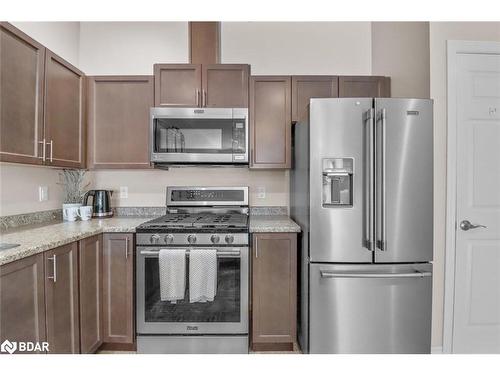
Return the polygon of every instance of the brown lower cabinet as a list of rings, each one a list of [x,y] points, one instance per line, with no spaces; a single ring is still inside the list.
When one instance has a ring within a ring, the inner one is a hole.
[[[80,353],[79,316],[78,265],[78,243],[74,242],[54,249],[49,250],[44,253],[45,269],[45,297],[47,341],[49,342],[49,353],[53,354],[66,353]]]
[[[0,266],[0,341],[49,342],[49,353],[94,353],[101,347],[108,345],[117,350],[134,348],[133,273],[133,233],[114,233],[94,236]]]
[[[38,254],[7,264],[0,266],[0,342],[4,342],[4,340],[30,342],[41,342],[46,340],[44,272],[44,254]]]
[[[296,309],[297,303],[296,299],[297,291],[297,233],[258,233],[253,235],[252,262],[252,313],[251,343],[253,351],[270,350],[292,350],[296,337],[297,313]]]
[[[103,341],[106,343],[125,344],[133,346],[134,342],[134,297],[133,258],[133,234],[129,233],[114,233],[110,234],[104,234],[103,241],[103,332],[104,336]]]
[[[103,264],[102,235],[97,235],[79,241],[79,270],[80,320],[80,352],[84,354],[93,353],[101,346],[103,337],[102,330],[102,270]]]

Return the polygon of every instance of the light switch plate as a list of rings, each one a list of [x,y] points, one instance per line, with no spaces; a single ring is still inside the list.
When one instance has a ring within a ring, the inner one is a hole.
[[[120,198],[123,199],[127,199],[128,197],[128,187],[126,186],[120,186]]]
[[[257,187],[257,198],[260,199],[265,199],[266,197],[266,192],[265,187]]]
[[[38,190],[39,198],[39,202],[48,201],[48,187],[46,186],[39,186]]]

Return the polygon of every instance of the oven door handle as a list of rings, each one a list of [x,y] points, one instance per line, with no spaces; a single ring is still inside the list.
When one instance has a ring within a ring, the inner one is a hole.
[[[241,251],[239,250],[217,250],[217,257],[226,258],[236,258],[241,256]],[[141,255],[158,256],[159,256],[159,254],[160,250],[141,250],[140,253]],[[187,256],[190,254],[191,250],[186,250],[186,254]]]

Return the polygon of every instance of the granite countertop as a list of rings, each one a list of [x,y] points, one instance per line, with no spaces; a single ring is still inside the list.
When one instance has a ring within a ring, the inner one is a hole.
[[[139,225],[151,219],[150,217],[138,217],[134,218],[126,217],[116,217],[105,219],[94,219],[87,221],[65,222],[58,221],[50,223],[35,225],[28,225],[4,231],[0,233],[0,243],[19,244],[21,245],[14,248],[0,251],[0,265],[43,252],[47,250],[73,242],[87,237],[106,232],[135,232],[135,228]]]
[[[105,219],[93,219],[89,221],[62,222],[56,221],[34,225],[27,225],[2,231],[0,235],[0,243],[21,244],[14,248],[0,251],[0,266],[47,250],[102,233],[117,232],[135,232],[136,227],[153,217],[142,217],[117,217]],[[267,232],[301,232],[300,227],[286,215],[250,215],[250,233]]]
[[[276,232],[301,232],[300,226],[293,221],[289,216],[285,215],[250,215],[250,233],[257,233],[261,232],[265,233]]]

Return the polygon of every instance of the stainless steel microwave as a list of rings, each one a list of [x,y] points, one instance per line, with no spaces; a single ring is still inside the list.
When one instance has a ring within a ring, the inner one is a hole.
[[[248,147],[249,143],[248,120],[248,108],[166,108],[155,107],[150,110],[150,155],[152,164],[244,164],[248,164]]]

